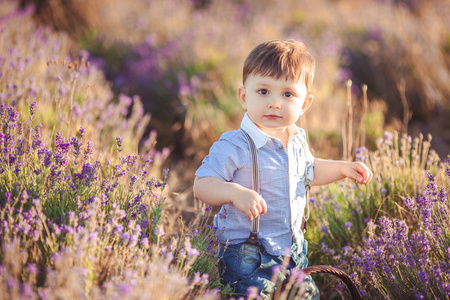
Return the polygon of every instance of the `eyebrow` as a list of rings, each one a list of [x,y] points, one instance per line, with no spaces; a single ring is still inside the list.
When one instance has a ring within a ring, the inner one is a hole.
[[[258,87],[271,87],[271,85],[270,84],[262,83],[260,84],[255,85]]]
[[[263,87],[268,88],[272,88],[273,86],[273,84],[264,82],[258,82],[255,84],[257,88]],[[294,85],[284,86],[283,85],[282,89],[292,91],[296,90],[296,84],[292,84]]]

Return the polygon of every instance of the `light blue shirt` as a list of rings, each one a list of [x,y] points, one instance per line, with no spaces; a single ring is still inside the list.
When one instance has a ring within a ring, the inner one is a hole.
[[[246,113],[241,123],[241,128],[247,132],[253,140],[257,149],[260,181],[260,190],[262,198],[266,201],[268,209],[266,214],[260,216],[260,229],[258,240],[270,255],[284,255],[286,249],[290,249],[294,238],[298,245],[298,249],[302,249],[304,237],[301,227],[306,201],[305,178],[305,163],[306,161],[308,179],[312,182],[314,174],[314,158],[307,145],[305,131],[295,125],[288,127],[289,139],[287,152],[281,140],[270,136],[261,131],[250,119]],[[199,177],[214,177],[224,181],[237,183],[247,188],[252,189],[252,171],[249,147],[242,131],[236,130],[223,134],[218,141],[213,144],[208,155],[204,159],[200,167],[194,174]],[[219,241],[224,244],[236,244],[245,242],[251,232],[251,223],[246,216],[231,204],[225,204],[214,218],[214,225],[217,229]]]

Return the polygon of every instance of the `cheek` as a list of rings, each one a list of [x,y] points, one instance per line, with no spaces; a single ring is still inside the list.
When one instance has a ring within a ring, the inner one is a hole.
[[[247,109],[252,109],[250,110],[257,112],[255,111],[260,111],[265,107],[262,104],[255,101],[247,103]]]
[[[293,116],[298,115],[300,115],[302,111],[301,106],[298,104],[290,104],[288,107],[289,114]]]
[[[303,112],[301,110],[297,109],[292,109],[290,112],[290,118],[295,121],[296,121],[302,116]]]

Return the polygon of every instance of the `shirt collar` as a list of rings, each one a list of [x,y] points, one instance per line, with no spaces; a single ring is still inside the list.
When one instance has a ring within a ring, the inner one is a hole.
[[[259,129],[248,116],[246,112],[241,123],[241,128],[247,132],[253,140],[255,144],[255,145],[258,149],[262,147],[271,137]],[[289,139],[290,141],[295,135],[296,137],[299,133],[298,127],[294,124],[292,124],[292,125],[288,127]]]

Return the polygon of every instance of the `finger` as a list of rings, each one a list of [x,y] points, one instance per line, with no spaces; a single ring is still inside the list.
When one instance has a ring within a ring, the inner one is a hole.
[[[259,202],[256,204],[255,203],[255,208],[259,216],[260,213],[261,215],[262,209],[262,207]]]
[[[267,211],[268,210],[266,201],[261,197],[260,198],[260,204],[262,208],[261,214],[265,214]]]
[[[251,210],[249,210],[244,214],[247,216],[248,220],[250,220],[250,222],[253,218],[253,212],[252,214]]]
[[[367,184],[372,179],[373,175],[372,171],[365,165],[364,166],[364,180],[365,178],[364,183]]]
[[[259,212],[258,212],[256,207],[252,208],[251,211],[252,219],[257,217],[259,214]]]
[[[371,179],[373,175],[370,169],[369,168],[365,168],[364,171],[363,176],[364,174],[364,184],[367,184]]]
[[[356,183],[363,183],[364,179],[363,175],[360,174],[360,173],[353,169],[352,170],[351,168],[350,173],[348,177],[352,179],[356,180]]]
[[[357,183],[361,184],[365,184],[367,181],[368,176],[364,170],[360,172],[359,173],[360,178],[358,181],[358,178],[355,178],[357,182]]]

